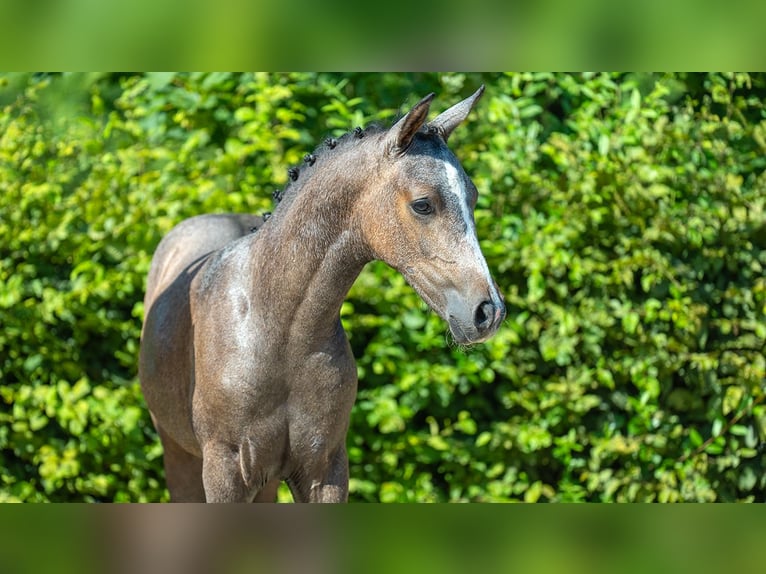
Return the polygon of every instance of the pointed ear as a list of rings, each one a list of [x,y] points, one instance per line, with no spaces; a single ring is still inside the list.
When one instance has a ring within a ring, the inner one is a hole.
[[[390,150],[396,154],[401,154],[405,152],[412,142],[415,135],[426,120],[430,106],[435,94],[431,93],[418,102],[415,106],[390,129],[387,138]]]
[[[474,94],[446,110],[429,123],[429,125],[435,127],[442,136],[445,141],[447,141],[451,133],[460,123],[464,121],[475,104],[484,92],[484,85],[482,85]]]

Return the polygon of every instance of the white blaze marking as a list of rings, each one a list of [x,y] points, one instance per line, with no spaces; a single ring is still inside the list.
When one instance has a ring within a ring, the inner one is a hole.
[[[457,197],[457,202],[460,208],[466,231],[465,238],[469,245],[470,251],[479,265],[487,283],[493,300],[496,301],[500,298],[495,291],[494,282],[491,277],[485,258],[481,250],[473,223],[464,180],[461,176],[457,168],[448,160],[444,160],[444,164],[448,185],[448,190]]]

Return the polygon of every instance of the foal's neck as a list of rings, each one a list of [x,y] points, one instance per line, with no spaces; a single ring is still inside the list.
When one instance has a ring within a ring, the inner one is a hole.
[[[331,166],[305,175],[305,180],[285,197],[267,224],[257,232],[257,247],[253,256],[259,259],[256,267],[257,279],[264,301],[270,302],[267,314],[273,317],[272,325],[278,324],[287,330],[282,333],[295,345],[305,344],[309,349],[338,335],[340,308],[349,290],[365,264],[372,259],[362,240],[354,212],[355,201],[364,191],[364,179],[357,176],[364,171],[362,166],[333,171]]]

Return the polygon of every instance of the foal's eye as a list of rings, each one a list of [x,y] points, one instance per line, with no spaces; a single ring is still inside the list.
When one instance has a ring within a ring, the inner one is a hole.
[[[414,212],[420,215],[427,215],[432,214],[434,210],[431,202],[427,199],[419,199],[411,203],[411,207]]]

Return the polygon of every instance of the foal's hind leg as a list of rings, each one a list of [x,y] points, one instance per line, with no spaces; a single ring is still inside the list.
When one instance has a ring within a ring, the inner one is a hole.
[[[202,460],[185,451],[175,442],[167,434],[160,426],[156,424],[164,450],[164,465],[167,484],[172,502],[205,502],[205,493],[202,480]]]

